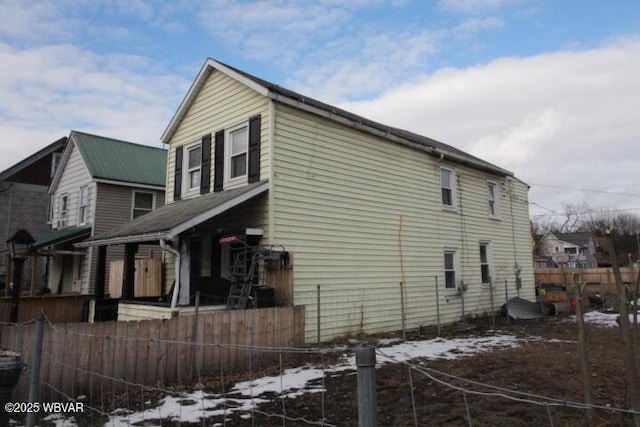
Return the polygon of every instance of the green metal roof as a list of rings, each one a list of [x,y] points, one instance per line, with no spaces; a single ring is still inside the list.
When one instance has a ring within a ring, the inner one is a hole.
[[[71,227],[55,230],[40,238],[31,246],[36,249],[77,239],[83,237],[88,237],[91,233],[91,226],[87,226],[83,227]]]
[[[130,142],[94,135],[76,131],[72,131],[70,137],[74,142],[80,153],[90,173],[93,178],[165,187],[167,153],[165,149],[136,144]]]

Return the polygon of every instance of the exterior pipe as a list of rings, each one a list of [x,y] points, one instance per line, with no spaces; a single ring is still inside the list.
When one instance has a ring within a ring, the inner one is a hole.
[[[180,286],[180,252],[167,245],[165,238],[160,240],[160,245],[162,249],[167,251],[175,256],[175,283],[172,296],[171,303],[171,308],[172,310],[176,308]]]

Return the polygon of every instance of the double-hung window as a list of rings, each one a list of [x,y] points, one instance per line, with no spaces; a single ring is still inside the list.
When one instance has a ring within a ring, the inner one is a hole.
[[[445,249],[444,254],[444,267],[445,285],[445,289],[449,290],[453,290],[457,288],[458,279],[458,268],[457,251],[454,249]]]
[[[88,217],[88,210],[89,206],[88,199],[88,186],[84,186],[80,188],[78,198],[78,204],[79,208],[78,215],[78,224],[83,225],[87,223]]]
[[[132,219],[139,217],[153,210],[155,205],[155,194],[151,192],[134,191],[133,194]]]
[[[455,198],[456,197],[455,190],[455,174],[453,170],[447,168],[441,167],[440,172],[441,198],[443,207],[450,209],[455,209],[456,205]]]
[[[498,205],[498,188],[499,188],[497,183],[492,181],[487,181],[487,191],[488,213],[489,217],[497,218],[499,214]]]
[[[58,228],[63,228],[67,226],[68,222],[68,194],[64,194],[60,196],[59,203],[59,209]]]
[[[200,189],[201,175],[202,148],[199,143],[186,148],[186,159],[186,185],[187,183],[186,191],[189,192]]]
[[[225,188],[230,188],[237,185],[241,185],[247,183],[249,134],[248,123],[243,124],[227,130],[225,141],[226,145],[225,150]]]
[[[491,283],[491,258],[490,243],[486,242],[481,242],[479,245],[480,267],[481,277],[481,282],[483,285],[487,285]]]

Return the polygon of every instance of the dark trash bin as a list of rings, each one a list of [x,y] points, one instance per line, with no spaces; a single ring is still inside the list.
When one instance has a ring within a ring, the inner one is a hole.
[[[24,367],[20,354],[15,352],[2,350],[4,351],[0,351],[0,401],[2,408],[0,411],[0,427],[4,427],[9,425],[9,415],[5,409],[5,404],[12,401],[13,392],[15,387],[19,380]]]

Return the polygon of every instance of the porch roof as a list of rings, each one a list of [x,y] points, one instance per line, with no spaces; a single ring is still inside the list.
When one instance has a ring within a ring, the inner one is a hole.
[[[69,227],[53,231],[39,238],[32,246],[35,249],[39,249],[45,247],[70,241],[91,235],[92,226],[86,226],[84,227]]]
[[[151,241],[157,241],[163,239],[169,239],[242,203],[268,190],[269,184],[267,179],[238,188],[221,192],[211,193],[194,198],[176,202],[164,206],[135,219],[85,241],[76,244],[77,247],[85,247]]]

